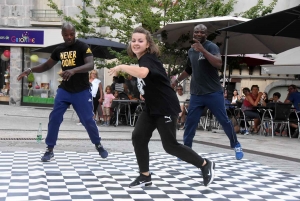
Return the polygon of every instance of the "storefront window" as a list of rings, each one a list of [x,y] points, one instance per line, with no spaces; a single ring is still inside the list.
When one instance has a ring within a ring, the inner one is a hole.
[[[0,104],[9,104],[9,100],[10,82],[10,48],[8,47],[0,47],[1,62],[0,65],[0,90],[1,88],[0,95]]]
[[[53,106],[54,102],[54,98],[56,94],[56,90],[59,84],[59,78],[58,74],[60,70],[60,64],[58,63],[51,69],[45,72],[41,73],[33,73],[29,75],[25,78],[23,80],[22,101],[22,105],[45,106]],[[46,62],[50,55],[49,53],[43,53],[31,52],[32,48],[24,48],[24,70]]]

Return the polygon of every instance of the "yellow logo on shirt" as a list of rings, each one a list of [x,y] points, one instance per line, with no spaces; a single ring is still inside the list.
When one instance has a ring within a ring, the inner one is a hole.
[[[86,52],[87,53],[92,53],[92,52],[89,47]]]
[[[67,52],[61,52],[60,54],[60,58],[62,63],[62,67],[69,67],[76,66],[75,60],[76,58],[76,51],[69,51]]]

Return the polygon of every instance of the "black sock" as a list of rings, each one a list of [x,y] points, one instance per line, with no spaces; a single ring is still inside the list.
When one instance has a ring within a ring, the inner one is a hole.
[[[95,144],[95,147],[98,148],[100,146],[102,146],[100,142],[99,144]]]
[[[148,176],[144,174],[140,173],[142,176],[149,177],[150,176],[150,172]]]
[[[47,147],[47,149],[49,152],[53,152],[53,147]]]

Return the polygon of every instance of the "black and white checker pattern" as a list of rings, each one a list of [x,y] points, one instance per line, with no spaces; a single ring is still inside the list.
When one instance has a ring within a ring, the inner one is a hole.
[[[200,171],[192,165],[182,161],[178,161],[175,157],[162,152],[151,153],[151,167],[153,185],[151,187],[132,189],[128,188],[128,184],[139,175],[134,152],[110,153],[108,159],[101,159],[97,152],[82,153],[70,152],[55,153],[55,160],[44,164],[40,160],[43,152],[0,152],[0,201],[37,200],[83,200],[88,201],[105,200],[109,201],[118,200],[193,200],[300,200],[300,177],[277,170],[246,159],[237,162],[233,155],[221,154],[200,154],[216,162],[216,176],[214,182],[208,187],[203,186]]]

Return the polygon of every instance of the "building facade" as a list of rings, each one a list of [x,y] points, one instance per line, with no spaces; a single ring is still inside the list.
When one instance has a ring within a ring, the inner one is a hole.
[[[0,0],[0,53],[1,57],[0,80],[0,104],[32,105],[43,106],[53,106],[54,98],[59,81],[58,73],[60,70],[60,62],[50,70],[43,73],[33,73],[34,80],[31,85],[26,77],[21,81],[17,81],[18,75],[23,71],[29,68],[44,62],[49,58],[50,53],[44,53],[34,52],[35,49],[61,43],[63,42],[61,31],[62,20],[53,9],[48,6],[48,0]],[[67,0],[69,1],[53,0],[66,15],[74,16],[80,12],[79,6],[83,5],[81,0]],[[94,0],[95,5],[98,2]]]
[[[39,91],[35,89],[35,85],[41,85],[41,83],[49,83],[49,79],[46,77],[51,77],[50,75],[42,76],[42,74],[38,75],[35,75],[35,81],[32,87],[28,87],[28,82],[26,78],[21,81],[17,81],[18,75],[24,70],[46,60],[49,55],[36,54],[31,51],[40,47],[44,47],[62,42],[60,27],[61,25],[61,19],[55,13],[49,9],[45,9],[44,6],[47,5],[47,1],[35,1],[25,0],[21,1],[15,0],[1,0],[0,3],[1,8],[0,31],[0,45],[1,63],[0,85],[1,89],[0,100],[0,104],[7,104],[26,105],[32,103],[28,99],[28,97],[40,96],[44,94],[50,97],[50,92],[53,93],[53,89],[45,87]],[[43,102],[47,105],[46,101]]]
[[[59,83],[59,78],[57,73],[60,69],[60,65],[58,64],[48,71],[40,74],[34,72],[34,81],[31,88],[28,85],[28,81],[25,77],[22,82],[17,81],[17,77],[22,71],[45,61],[51,55],[48,53],[41,53],[33,52],[35,48],[45,47],[63,42],[60,27],[62,23],[62,19],[48,6],[48,0],[0,0],[0,53],[1,57],[0,80],[0,104],[33,105],[52,106],[56,90]],[[262,77],[257,69],[250,74],[249,69],[245,68],[242,72],[232,71],[230,83],[234,83],[234,87],[239,89],[254,84],[260,84],[261,91],[268,90],[272,90],[276,87],[280,87],[292,83],[300,86],[299,81],[294,79],[293,75],[269,75]],[[79,6],[83,6],[82,0],[53,0],[64,13],[69,16],[74,16],[80,12]],[[235,3],[233,14],[243,12],[245,8],[250,8],[256,4],[258,0],[242,0]],[[279,0],[273,12],[275,12],[299,5],[299,0]],[[102,68],[99,74],[104,86],[111,84],[112,80]],[[273,82],[280,83],[272,88],[269,87]],[[272,0],[265,0],[265,5],[269,4]],[[92,4],[96,5],[100,2],[93,0]]]

